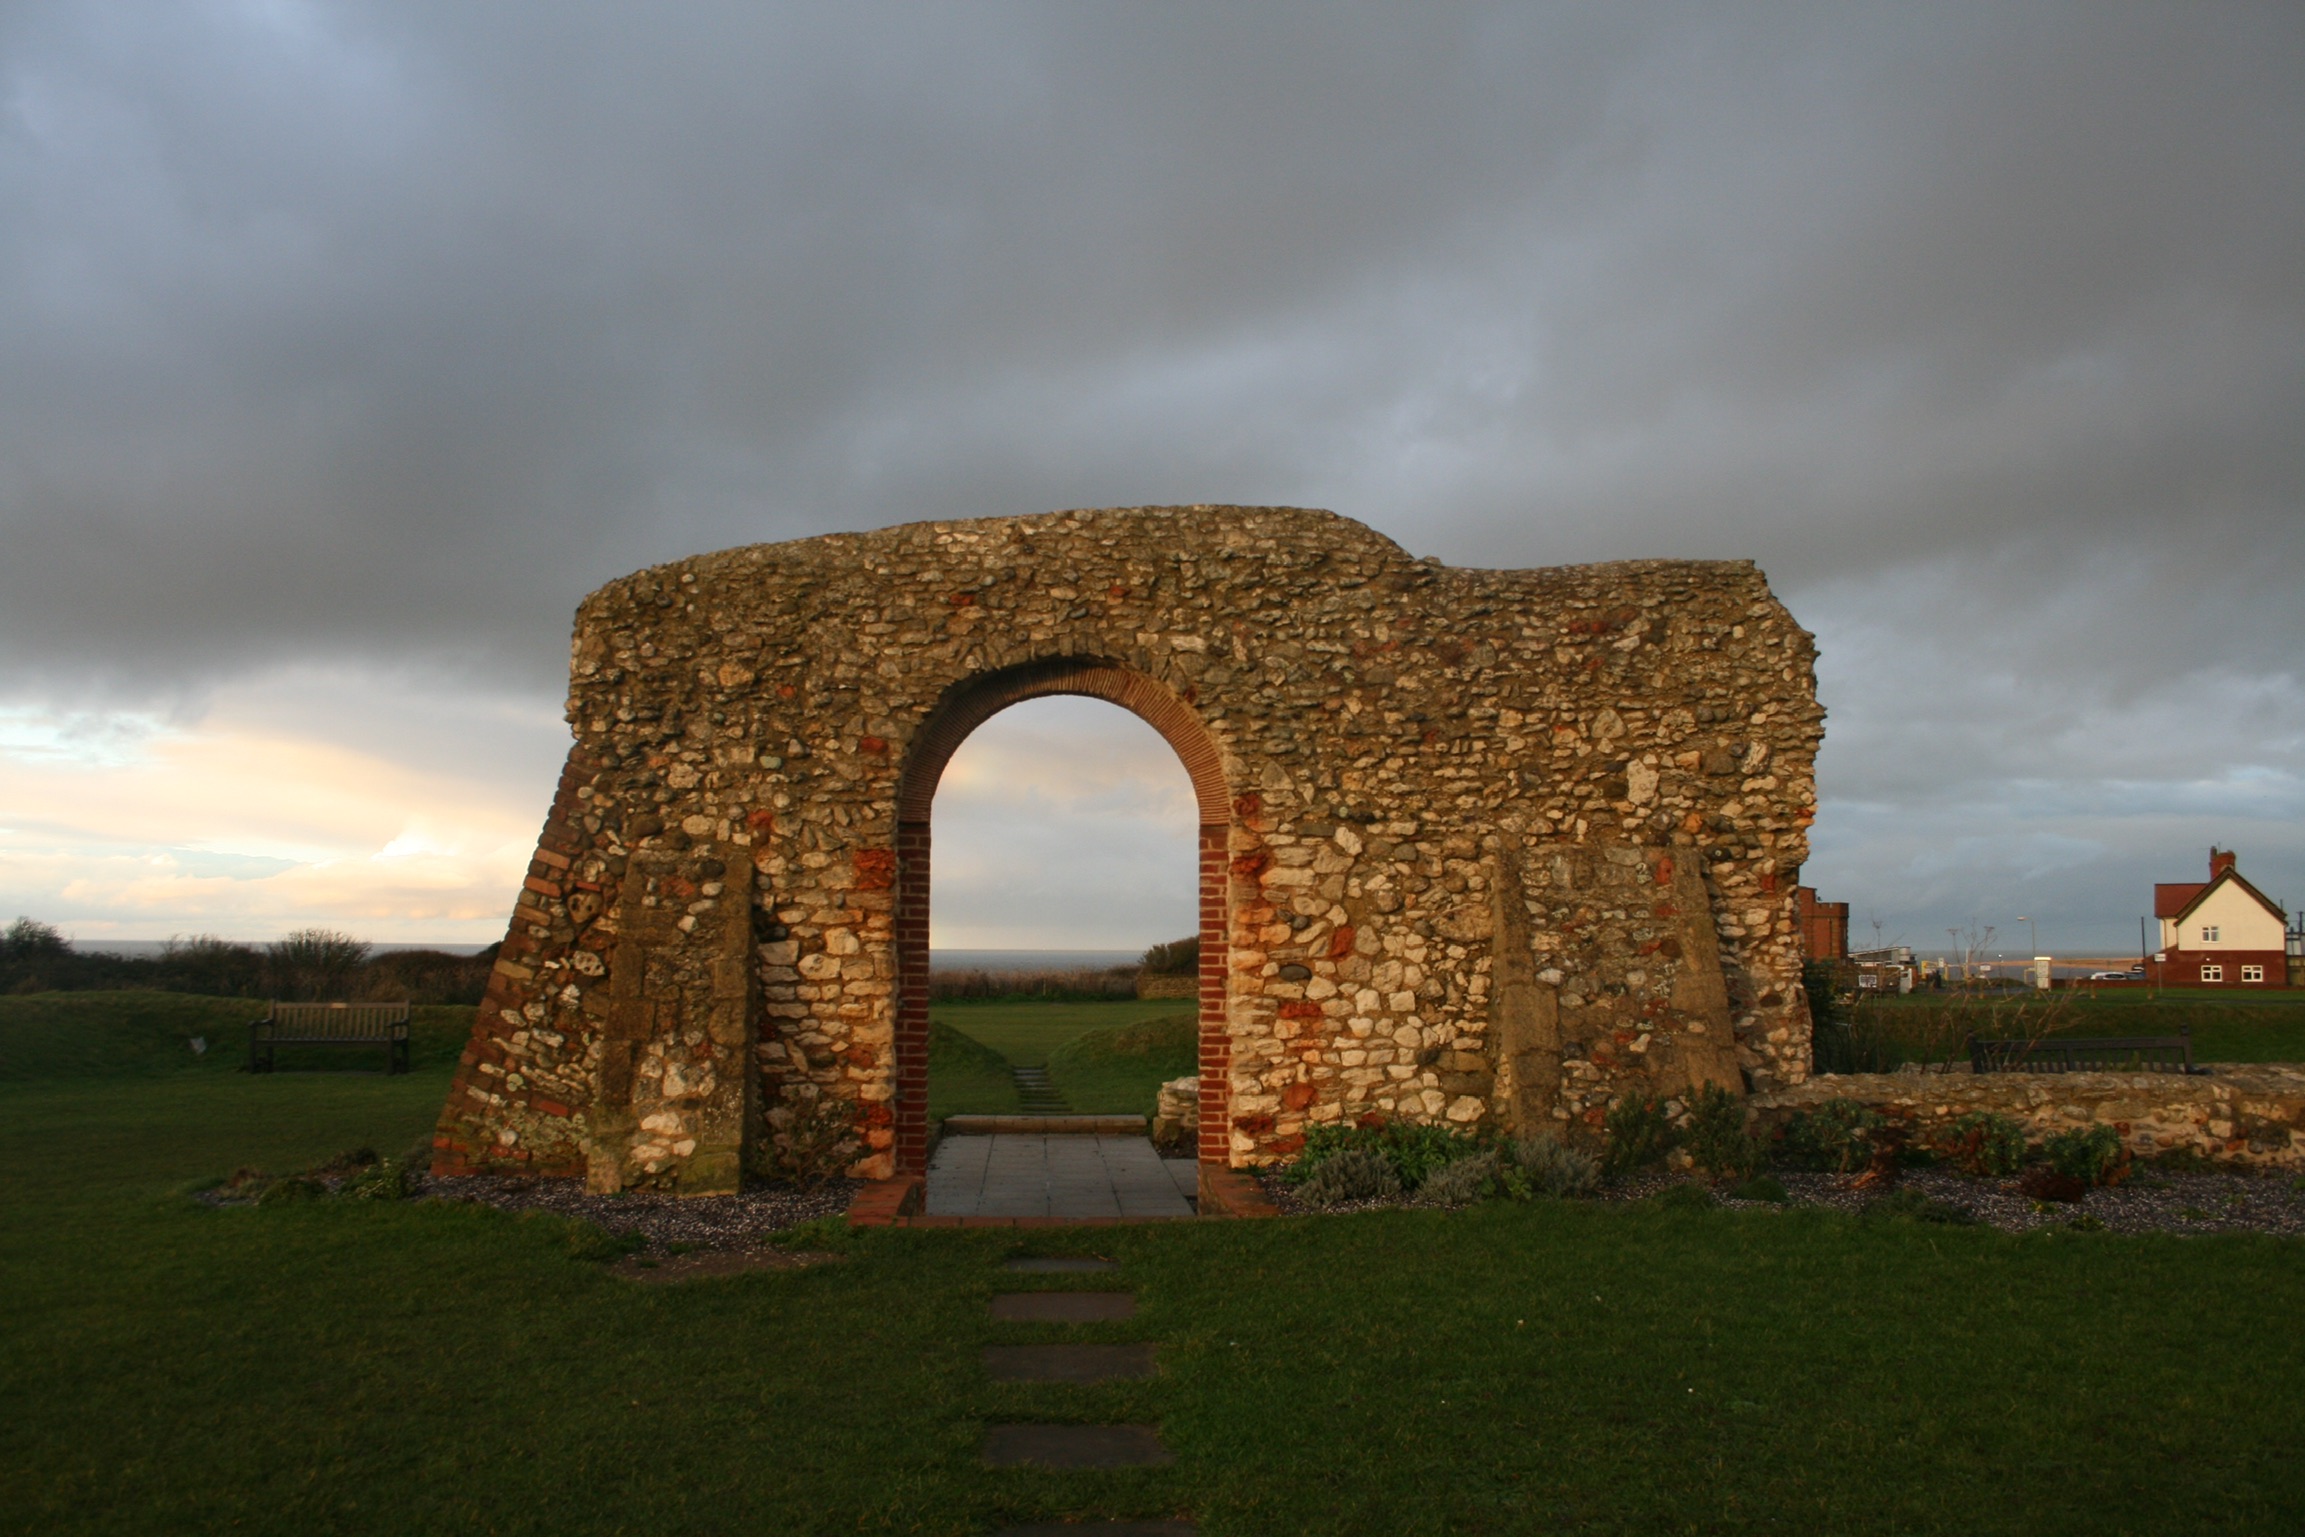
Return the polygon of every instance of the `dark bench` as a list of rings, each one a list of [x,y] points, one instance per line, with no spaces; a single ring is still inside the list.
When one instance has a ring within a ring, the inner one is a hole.
[[[2036,1040],[1985,1040],[1972,1035],[1967,1039],[1974,1073],[2009,1072],[2065,1073],[2078,1071],[2208,1073],[2208,1069],[2196,1066],[2192,1060],[2189,1025],[2174,1036],[2148,1037],[2047,1037]]]
[[[387,1075],[409,1072],[409,1005],[405,1003],[296,1003],[272,1001],[265,1016],[250,1023],[250,1072],[263,1074],[273,1070],[273,1051],[276,1046],[351,1046],[383,1050]]]

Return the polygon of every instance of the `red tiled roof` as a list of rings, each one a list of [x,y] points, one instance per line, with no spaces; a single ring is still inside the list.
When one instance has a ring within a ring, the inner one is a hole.
[[[2156,884],[2154,888],[2154,918],[2159,919],[2172,919],[2180,917],[2186,909],[2208,886],[2208,882]]]

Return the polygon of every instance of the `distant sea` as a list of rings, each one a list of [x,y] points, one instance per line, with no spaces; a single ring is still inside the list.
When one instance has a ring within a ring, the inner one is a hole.
[[[1134,967],[1142,958],[1141,950],[974,950],[932,949],[930,960],[930,971],[966,971],[1009,972],[1099,970],[1124,966]]]
[[[931,951],[931,970],[1004,972],[1094,970],[1134,965],[1141,959],[1141,950],[965,950],[939,949]],[[163,940],[75,939],[74,948],[84,953],[107,953],[133,958],[156,958],[164,953],[169,942]],[[372,954],[424,949],[463,955],[475,954],[486,946],[468,942],[380,942],[372,945]],[[261,948],[264,941],[248,941]]]

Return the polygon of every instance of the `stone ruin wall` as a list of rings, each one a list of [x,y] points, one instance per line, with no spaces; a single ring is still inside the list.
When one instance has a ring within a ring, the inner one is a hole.
[[[928,799],[946,756],[985,714],[1036,693],[1093,692],[1137,710],[1178,747],[1203,806],[1202,1159],[1239,1166],[1287,1157],[1311,1124],[1376,1116],[1593,1135],[1612,1099],[1703,1084],[1779,1090],[1807,1077],[1810,1042],[1792,900],[1814,810],[1814,648],[1750,563],[1646,561],[1527,571],[1451,570],[1324,511],[1196,506],[933,523],[729,550],[643,571],[596,591],[578,611],[568,714],[576,739],[435,1141],[437,1170],[586,1175],[595,1188],[727,1189],[758,1168],[793,1108],[829,1096],[863,1142],[860,1176],[915,1170],[924,1156]]]

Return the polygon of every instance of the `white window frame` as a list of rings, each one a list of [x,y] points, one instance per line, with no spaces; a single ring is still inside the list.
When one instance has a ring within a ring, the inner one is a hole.
[[[2223,966],[2219,964],[2205,964],[2200,967],[2200,980],[2204,983],[2214,983],[2223,981]]]
[[[2240,970],[2240,980],[2245,983],[2261,983],[2264,979],[2264,971],[2262,965],[2241,965]]]
[[[2220,927],[2216,925],[2204,925],[2201,930],[2201,938],[2204,943],[2218,943],[2220,938]]]

